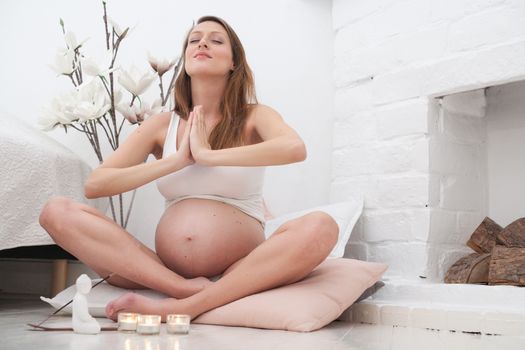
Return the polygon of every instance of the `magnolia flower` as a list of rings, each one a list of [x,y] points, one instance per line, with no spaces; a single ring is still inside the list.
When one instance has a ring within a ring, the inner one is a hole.
[[[51,130],[58,125],[68,125],[79,119],[75,115],[74,111],[79,99],[79,94],[77,90],[74,90],[70,92],[54,98],[49,105],[44,108],[44,112],[40,117],[38,121],[38,125],[42,130],[47,131]]]
[[[104,62],[108,62],[106,65],[102,64],[90,57],[86,57],[82,59],[82,64],[83,72],[91,76],[100,76],[102,77],[118,69],[118,67],[109,68],[111,60],[111,57],[108,57],[103,60]]]
[[[57,51],[54,64],[48,65],[59,75],[69,75],[73,73],[77,67],[74,60],[75,54],[73,50],[68,50],[64,51],[60,50],[61,51]]]
[[[178,59],[171,59],[173,60],[165,59],[161,59],[157,57],[151,56],[151,55],[148,51],[148,60],[152,68],[157,72],[159,76],[161,76],[172,68],[175,64],[177,60]]]
[[[151,114],[151,111],[147,103],[144,102],[139,105],[135,104],[131,106],[125,103],[121,103],[115,107],[131,124],[141,123],[145,118],[147,116]]]
[[[59,123],[55,116],[51,114],[46,111],[43,115],[41,115],[37,121],[37,128],[38,128],[43,131],[50,131],[54,129]]]
[[[83,84],[79,87],[78,102],[74,109],[74,113],[78,118],[80,122],[84,122],[102,117],[111,107],[104,88],[99,81],[92,81],[86,84]]]
[[[128,71],[124,70],[123,69],[118,78],[118,81],[124,88],[135,96],[138,96],[145,92],[146,90],[156,78],[155,74],[151,73],[142,73],[134,66]]]
[[[38,128],[44,131],[49,131],[53,129],[58,125],[61,124],[59,120],[63,116],[63,112],[61,104],[61,100],[58,98],[54,98],[48,106],[44,107],[44,111],[42,115],[38,118],[37,124]]]
[[[75,50],[77,49],[85,43],[88,39],[89,38],[84,39],[83,41],[79,43],[77,42],[75,34],[71,31],[69,31],[65,33],[64,38],[67,46],[69,50]]]

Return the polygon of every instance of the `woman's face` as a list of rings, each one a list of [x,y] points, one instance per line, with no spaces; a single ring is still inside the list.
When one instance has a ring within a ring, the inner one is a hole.
[[[208,75],[221,76],[227,76],[233,68],[233,57],[231,45],[228,35],[221,25],[212,21],[207,21],[199,24],[192,30],[188,38],[188,44],[185,53],[185,65],[186,73],[191,77]]]

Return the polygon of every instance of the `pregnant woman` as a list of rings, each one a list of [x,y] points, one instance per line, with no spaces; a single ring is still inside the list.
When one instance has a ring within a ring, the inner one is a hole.
[[[175,85],[175,110],[147,118],[101,166],[94,170],[84,186],[87,198],[110,196],[129,191],[155,180],[167,203],[167,207],[157,226],[154,252],[102,213],[93,208],[66,198],[52,198],[43,209],[39,221],[56,243],[103,276],[115,273],[108,281],[115,286],[132,289],[150,288],[174,297],[161,300],[151,300],[133,293],[126,294],[108,304],[106,311],[108,317],[115,319],[120,311],[157,314],[186,313],[193,318],[204,312],[251,294],[297,281],[303,278],[327,257],[338,239],[338,226],[330,216],[321,212],[314,212],[285,223],[266,241],[264,234],[264,214],[262,192],[265,166],[280,165],[303,161],[306,155],[304,143],[294,130],[286,124],[275,110],[257,103],[252,75],[241,42],[231,27],[220,18],[208,16],[199,19],[183,43],[183,63]],[[151,153],[157,160],[143,163]]]

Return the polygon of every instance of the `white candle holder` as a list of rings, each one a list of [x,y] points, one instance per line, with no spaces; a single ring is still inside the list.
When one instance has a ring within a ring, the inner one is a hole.
[[[138,321],[136,329],[137,333],[146,335],[153,334],[160,334],[161,315],[138,315]]]
[[[118,316],[118,330],[121,331],[126,331],[131,332],[136,331],[138,319],[139,314],[133,313],[119,313]]]
[[[189,315],[177,314],[168,314],[166,320],[166,325],[168,333],[177,334],[188,334],[190,327],[190,319],[191,319]]]

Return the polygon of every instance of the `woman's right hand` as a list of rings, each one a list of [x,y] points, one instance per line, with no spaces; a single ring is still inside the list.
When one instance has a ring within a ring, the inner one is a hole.
[[[189,117],[186,124],[182,139],[180,143],[179,148],[176,153],[182,163],[182,167],[187,167],[185,166],[191,165],[195,163],[195,161],[192,155],[190,147],[190,136],[192,121],[194,117],[191,111]]]

